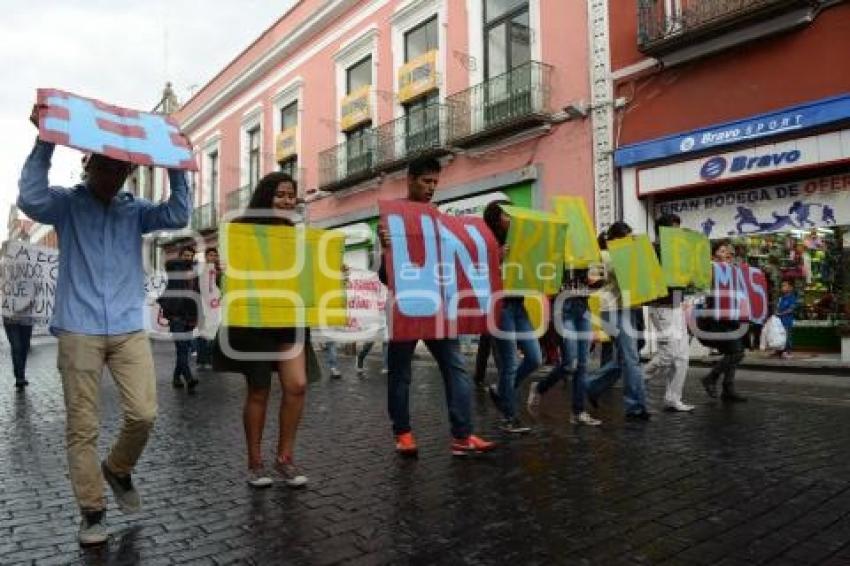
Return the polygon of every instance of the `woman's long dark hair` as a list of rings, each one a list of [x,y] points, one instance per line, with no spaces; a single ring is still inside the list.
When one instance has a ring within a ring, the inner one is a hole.
[[[235,221],[242,223],[265,224],[278,224],[293,225],[292,221],[285,218],[277,217],[272,213],[273,202],[278,186],[282,183],[290,183],[297,194],[297,182],[287,173],[278,171],[270,173],[260,179],[250,198],[247,208],[247,212]],[[259,212],[264,211],[265,215]],[[253,210],[254,215],[250,214]]]

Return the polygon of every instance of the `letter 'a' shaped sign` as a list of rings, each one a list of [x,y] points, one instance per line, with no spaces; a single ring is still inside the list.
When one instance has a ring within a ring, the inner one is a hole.
[[[192,149],[181,135],[174,119],[166,115],[143,112],[122,108],[55,89],[37,89],[37,103],[48,107],[41,115],[39,126],[39,136],[42,140],[136,164],[194,171],[198,169],[192,154]]]
[[[553,199],[555,214],[565,219],[569,226],[566,234],[565,263],[568,268],[577,269],[586,269],[593,265],[601,264],[601,257],[596,235],[585,201],[582,197],[572,196],[558,196]]]
[[[498,244],[481,218],[469,216],[455,217],[443,214],[429,205],[402,201],[379,201],[379,208],[382,222],[389,232],[390,246],[386,253],[386,266],[390,295],[388,299],[390,334],[391,340],[408,340],[450,338],[462,334],[480,334],[486,332],[488,315],[492,311],[497,318],[498,303],[494,304],[494,294],[501,291]]]
[[[707,236],[691,230],[681,228],[661,227],[659,233],[662,266],[666,282],[669,287],[693,287],[700,290],[708,290],[711,285],[713,269],[711,263],[710,243]]]
[[[614,272],[622,297],[624,307],[629,307],[641,305],[658,298],[667,296],[668,292],[667,286],[664,280],[663,273],[655,252],[648,238],[645,234],[616,239],[608,242],[608,247]]]
[[[347,324],[346,300],[342,262],[345,235],[338,231],[299,227],[263,225],[243,223],[227,223],[222,226],[223,245],[226,265],[224,284],[222,325],[227,326],[262,328],[333,326]]]

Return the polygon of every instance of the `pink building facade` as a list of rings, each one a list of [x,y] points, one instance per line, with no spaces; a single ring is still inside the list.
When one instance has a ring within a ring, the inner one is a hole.
[[[195,145],[201,170],[193,178],[196,208],[192,226],[214,242],[217,224],[243,208],[256,181],[266,173],[282,169],[292,172],[307,203],[307,218],[311,225],[342,228],[350,233],[347,262],[357,267],[366,259],[380,199],[394,199],[406,194],[406,164],[419,155],[439,157],[444,166],[435,202],[452,213],[478,213],[491,199],[508,197],[518,205],[549,210],[552,196],[563,194],[583,196],[594,211],[591,130],[585,109],[589,94],[587,3],[533,0],[301,0],[289,10],[174,114]]]

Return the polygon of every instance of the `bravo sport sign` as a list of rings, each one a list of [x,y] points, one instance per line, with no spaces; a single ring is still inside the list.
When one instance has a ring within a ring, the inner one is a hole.
[[[762,145],[676,163],[639,169],[637,174],[638,194],[642,197],[670,191],[680,191],[684,189],[696,189],[705,184],[731,180],[737,180],[814,165],[829,165],[850,161],[850,130],[842,130],[771,144]]]

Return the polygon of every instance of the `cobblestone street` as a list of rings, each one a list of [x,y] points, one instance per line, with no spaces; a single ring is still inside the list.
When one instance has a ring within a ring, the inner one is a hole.
[[[195,397],[170,387],[173,351],[169,343],[155,343],[160,414],[153,438],[134,475],[145,504],[141,515],[123,516],[111,501],[106,520],[112,536],[108,548],[81,552],[76,541],[78,518],[66,471],[61,387],[55,367],[55,345],[38,345],[31,354],[28,391],[18,394],[12,386],[7,347],[2,348],[3,385],[0,389],[0,564],[54,564],[358,564],[850,564],[850,384],[845,377],[800,376],[787,380],[742,372],[740,390],[750,396],[750,403],[728,407],[707,400],[695,377],[707,370],[692,370],[685,399],[698,404],[694,414],[656,413],[651,423],[623,423],[619,389],[604,399],[598,414],[605,422],[599,430],[568,425],[564,387],[546,397],[531,435],[509,438],[498,432],[496,411],[481,391],[474,400],[477,431],[502,443],[497,453],[461,462],[450,456],[441,380],[426,357],[414,362],[413,418],[420,445],[419,460],[401,460],[395,455],[385,408],[386,378],[379,372],[379,355],[371,356],[368,376],[358,379],[348,356],[343,380],[312,382],[296,455],[311,481],[306,490],[294,491],[282,486],[255,492],[246,485],[241,416],[243,385],[241,377],[200,372],[201,384]],[[120,413],[111,379],[103,379],[101,455],[116,432]],[[265,441],[269,460],[278,425],[272,410]],[[657,406],[662,384],[652,383],[651,394]]]

